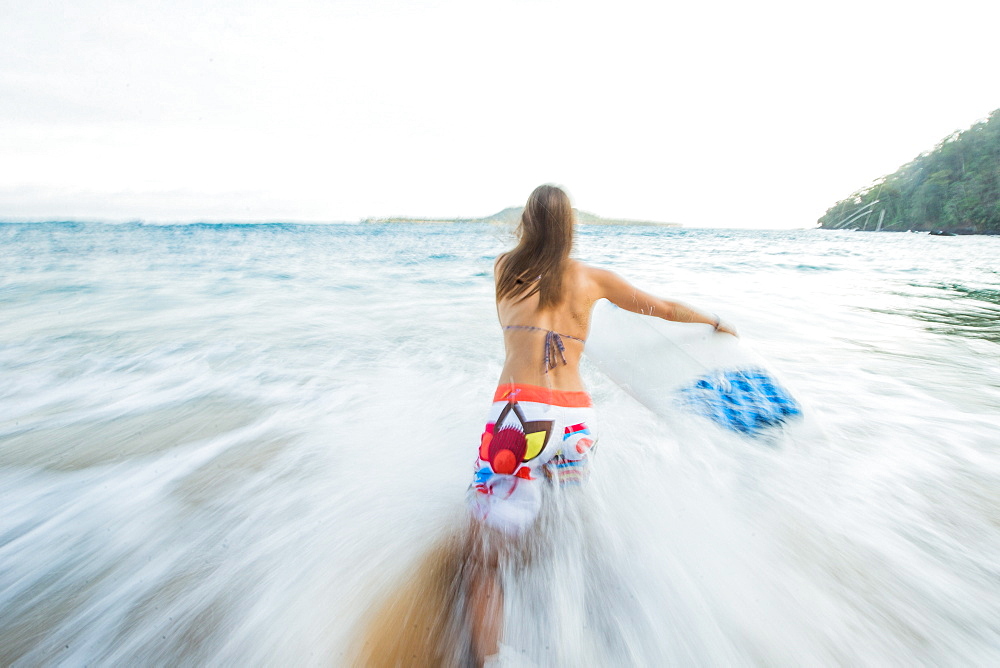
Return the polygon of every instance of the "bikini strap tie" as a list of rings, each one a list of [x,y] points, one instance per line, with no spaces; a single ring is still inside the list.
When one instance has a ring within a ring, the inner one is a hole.
[[[571,335],[561,334],[555,331],[533,326],[510,325],[503,328],[506,329],[518,329],[544,331],[546,333],[544,341],[544,365],[546,374],[558,365],[557,356],[563,365],[569,364],[565,354],[565,345],[563,341],[563,337],[575,340],[585,344],[584,340]]]

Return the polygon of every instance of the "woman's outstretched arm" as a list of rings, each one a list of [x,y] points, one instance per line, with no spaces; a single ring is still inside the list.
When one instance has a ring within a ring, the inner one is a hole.
[[[738,336],[735,328],[720,320],[717,316],[697,309],[681,302],[662,299],[637,288],[613,272],[588,266],[588,272],[597,290],[597,298],[605,298],[622,308],[636,313],[658,317],[666,320],[685,323],[702,323],[712,325],[718,331]]]

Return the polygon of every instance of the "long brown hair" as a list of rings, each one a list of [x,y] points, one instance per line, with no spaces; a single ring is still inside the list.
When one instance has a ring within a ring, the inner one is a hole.
[[[521,300],[539,292],[539,309],[549,308],[559,304],[562,297],[561,291],[564,269],[572,248],[575,217],[568,195],[560,188],[550,185],[542,185],[534,190],[525,205],[517,231],[519,242],[515,248],[502,256],[497,266],[496,297],[498,301],[509,298]]]

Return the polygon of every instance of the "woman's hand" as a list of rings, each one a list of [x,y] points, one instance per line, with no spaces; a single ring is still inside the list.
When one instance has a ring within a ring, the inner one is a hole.
[[[716,331],[719,332],[732,335],[733,336],[739,338],[739,334],[737,332],[735,327],[728,323],[719,319],[714,326]]]

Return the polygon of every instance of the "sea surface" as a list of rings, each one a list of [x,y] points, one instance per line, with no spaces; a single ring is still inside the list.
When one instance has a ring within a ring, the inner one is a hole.
[[[503,359],[492,293],[492,259],[511,244],[511,229],[474,225],[178,225],[47,223],[0,225],[0,666],[211,665],[223,666],[344,665],[372,603],[392,592],[438,539],[462,524],[475,451]],[[1000,238],[829,231],[750,231],[641,227],[582,227],[574,255],[618,272],[647,290],[716,312],[734,324],[802,402],[806,416],[763,443],[723,431],[695,416],[655,417],[589,364],[583,369],[601,418],[586,520],[553,530],[551,564],[535,567],[506,597],[506,665],[547,666],[1000,666]]]

